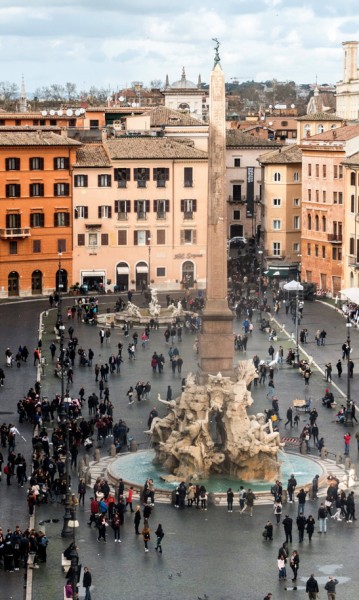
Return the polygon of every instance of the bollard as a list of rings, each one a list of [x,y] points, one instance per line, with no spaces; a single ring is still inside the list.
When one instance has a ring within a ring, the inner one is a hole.
[[[350,469],[351,465],[351,461],[350,457],[347,456],[344,461],[345,469],[348,470]]]
[[[327,449],[324,446],[321,450],[321,451],[320,455],[322,460],[323,460],[327,459],[328,453]]]
[[[341,454],[337,454],[336,457],[336,465],[340,465],[343,461],[343,456]]]
[[[116,448],[114,444],[111,444],[109,448],[109,456],[114,457],[116,456]]]
[[[86,470],[85,475],[85,481],[86,485],[90,485],[91,483],[91,472],[89,466]]]
[[[303,440],[300,447],[300,453],[303,454],[307,454],[307,445],[305,440]]]
[[[100,449],[95,449],[93,457],[95,462],[99,462],[101,457]]]
[[[135,440],[131,440],[129,448],[130,452],[137,452],[138,448],[138,446]]]

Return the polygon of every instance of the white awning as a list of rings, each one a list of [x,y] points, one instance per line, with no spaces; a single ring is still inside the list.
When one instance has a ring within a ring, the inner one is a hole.
[[[84,277],[96,277],[100,276],[104,277],[106,276],[106,272],[103,270],[97,270],[93,271],[81,271],[81,276]]]
[[[128,266],[123,266],[125,267],[117,267],[117,274],[129,274],[130,269],[129,268]]]
[[[136,269],[136,273],[148,273],[148,266],[137,266]]]

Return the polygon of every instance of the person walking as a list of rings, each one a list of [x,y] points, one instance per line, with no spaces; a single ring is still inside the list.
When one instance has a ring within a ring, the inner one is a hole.
[[[113,517],[111,521],[111,525],[114,532],[114,542],[117,543],[115,542],[121,543],[120,535],[121,519],[120,515],[117,511],[113,516]]]
[[[277,525],[279,525],[282,512],[282,504],[280,500],[275,500],[273,507]]]
[[[293,519],[287,515],[286,515],[284,519],[283,518],[282,523],[284,527],[284,531],[286,536],[286,540],[285,540],[288,544],[288,542],[292,543],[292,533]]]
[[[306,528],[308,536],[309,541],[310,543],[314,532],[315,525],[315,521],[312,515],[309,515],[307,520],[306,523]]]
[[[350,445],[351,439],[351,435],[348,431],[344,436],[344,446],[345,444],[344,455],[345,455],[349,456]]]
[[[340,358],[336,364],[337,371],[339,379],[340,377],[341,379],[342,371],[342,363]]]
[[[141,507],[138,505],[137,504],[134,516],[135,534],[138,535],[140,534],[139,530],[139,526],[142,518],[141,515]]]
[[[90,571],[86,565],[84,568],[84,571],[83,580],[82,584],[85,589],[85,596],[84,600],[91,600],[91,597],[90,588],[92,584],[92,576]]]
[[[256,497],[252,490],[248,489],[246,496],[244,509],[240,510],[240,514],[242,514],[248,507],[250,514],[251,518],[253,515],[253,511],[254,501]]]
[[[155,550],[157,551],[158,549],[159,553],[162,553],[162,540],[164,536],[164,532],[161,524],[159,524],[155,532],[155,534],[157,538]]]
[[[327,510],[324,503],[321,503],[319,508],[318,511],[319,533],[323,533],[326,534],[327,530]]]
[[[289,498],[289,502],[292,503],[293,503],[294,499],[294,495],[295,489],[297,485],[297,482],[293,473],[291,476],[288,481],[287,488],[287,490]]]
[[[315,579],[313,574],[311,574],[309,579],[307,580],[306,585],[306,592],[308,595],[309,600],[316,600],[319,593],[319,588],[317,580]]]
[[[293,426],[293,411],[291,406],[288,407],[286,415],[287,419],[287,420],[284,425],[285,429],[288,423],[289,424],[291,429]]]
[[[229,488],[227,491],[227,504],[228,512],[233,512],[233,504],[234,494],[232,488]]]
[[[332,382],[332,366],[330,362],[328,362],[325,366],[325,371],[326,381],[328,382]]]
[[[292,570],[293,574],[292,582],[293,580],[293,582],[297,580],[297,574],[299,569],[299,565],[300,561],[299,554],[297,550],[293,550],[292,554],[290,558],[290,566]]]
[[[144,547],[145,552],[149,552],[148,545],[149,540],[150,542],[150,531],[148,526],[146,524],[142,530],[142,534],[144,542]]]
[[[103,516],[102,516],[99,523],[98,530],[98,536],[97,541],[100,541],[102,538],[105,544],[106,542],[106,529],[107,525],[108,525],[105,517]]]
[[[297,494],[298,502],[298,516],[300,513],[304,514],[305,508],[306,497],[308,492],[305,491],[304,488],[301,488],[299,493]]]
[[[301,512],[297,517],[296,521],[298,530],[299,538],[299,543],[302,543],[304,539],[304,533],[306,525],[306,518]]]
[[[282,554],[281,553],[278,557],[277,561],[278,571],[278,575],[279,581],[283,581],[286,580],[286,557]]]
[[[324,588],[327,592],[327,594],[328,600],[335,600],[336,596],[336,585],[339,583],[337,579],[336,580],[333,576],[329,576],[328,581],[325,586]]]

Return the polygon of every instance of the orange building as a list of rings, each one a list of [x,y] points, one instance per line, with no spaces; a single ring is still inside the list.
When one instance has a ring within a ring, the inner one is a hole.
[[[33,294],[48,294],[59,285],[59,253],[61,253],[61,280],[63,292],[67,290],[72,274],[72,199],[71,168],[76,159],[76,148],[82,144],[67,137],[49,131],[0,132],[0,297],[15,296],[27,296]]]

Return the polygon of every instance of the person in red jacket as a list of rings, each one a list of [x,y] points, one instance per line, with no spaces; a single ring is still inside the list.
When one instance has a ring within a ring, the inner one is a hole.
[[[88,523],[89,526],[92,526],[92,523],[94,523],[96,528],[96,514],[98,514],[99,510],[99,506],[97,500],[92,497],[91,496],[90,501],[91,501],[90,508],[91,513],[89,522]]]
[[[344,436],[344,440],[345,448],[344,453],[345,455],[349,455],[349,451],[351,438],[351,435],[348,431]]]
[[[131,513],[134,512],[132,504],[133,498],[133,487],[131,486],[127,492],[126,499],[126,510],[128,505],[130,506],[130,509]]]

